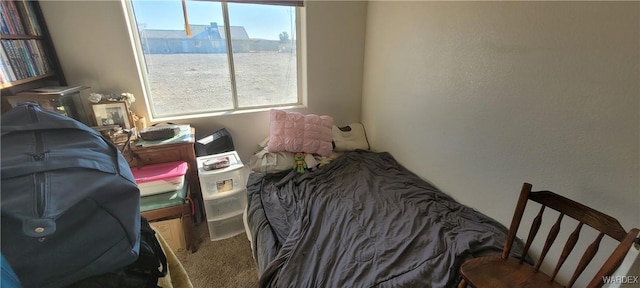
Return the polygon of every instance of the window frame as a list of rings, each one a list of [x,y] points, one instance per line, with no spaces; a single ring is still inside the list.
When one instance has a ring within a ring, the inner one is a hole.
[[[230,0],[193,0],[195,1],[218,2],[222,7],[225,30],[225,40],[227,47],[227,56],[231,81],[233,107],[228,109],[193,113],[179,113],[168,115],[156,115],[150,100],[152,98],[145,58],[134,12],[132,0],[121,0],[125,11],[126,20],[128,23],[131,41],[144,100],[149,121],[155,122],[160,121],[188,119],[226,115],[258,111],[266,111],[275,108],[302,108],[307,107],[307,66],[306,55],[307,51],[306,40],[306,15],[303,1],[274,1]],[[297,41],[296,45],[297,93],[297,101],[292,103],[272,104],[256,106],[238,107],[238,99],[235,76],[235,69],[233,62],[233,49],[229,22],[228,3],[247,4],[259,4],[277,6],[289,6],[295,9],[296,15],[295,24],[296,29],[295,33]]]

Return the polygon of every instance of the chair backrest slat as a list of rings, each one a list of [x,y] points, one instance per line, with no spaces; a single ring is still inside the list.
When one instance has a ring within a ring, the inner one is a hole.
[[[574,273],[568,283],[566,287],[568,288],[572,287],[572,286],[583,271],[593,258],[599,249],[600,242],[605,234],[601,232],[594,241],[588,247],[579,262]]]
[[[526,243],[520,258],[520,264],[524,261],[535,236],[536,236],[542,221],[542,216],[546,206],[542,205],[537,215],[534,219],[527,239]]]
[[[564,248],[559,258],[555,268],[551,276],[551,279],[554,280],[561,267],[564,263],[571,252],[575,246],[579,238],[580,231],[583,225],[580,221],[575,229],[568,238]]]
[[[545,242],[543,249],[539,258],[535,266],[535,270],[537,271],[542,263],[545,257],[556,238],[559,232],[561,224],[562,219],[564,215],[564,213],[560,213],[559,217],[558,218],[550,230],[550,231]]]

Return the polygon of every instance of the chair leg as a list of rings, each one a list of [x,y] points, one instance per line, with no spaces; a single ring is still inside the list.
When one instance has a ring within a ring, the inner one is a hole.
[[[457,287],[458,288],[466,288],[467,286],[467,284],[465,280],[463,279],[462,278]]]

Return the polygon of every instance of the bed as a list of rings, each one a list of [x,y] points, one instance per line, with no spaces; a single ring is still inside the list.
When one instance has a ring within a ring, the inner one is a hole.
[[[346,152],[320,168],[300,174],[290,169],[276,173],[251,172],[247,182],[248,203],[245,222],[257,267],[260,287],[455,287],[459,281],[458,269],[467,258],[501,253],[507,230],[503,225],[471,208],[460,204],[446,194],[400,165],[389,153],[358,150]],[[512,253],[517,255],[522,249],[521,243],[516,243]]]

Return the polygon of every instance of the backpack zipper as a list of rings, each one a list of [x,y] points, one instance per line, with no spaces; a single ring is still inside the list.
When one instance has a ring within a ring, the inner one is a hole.
[[[39,189],[36,189],[36,209],[39,217],[43,216],[45,208],[46,189],[44,172],[38,172],[35,176],[36,185]],[[39,155],[34,155],[34,159],[37,161],[43,161],[44,157],[44,152]],[[39,135],[35,138],[37,139],[40,138]],[[37,134],[41,134],[38,131]]]
[[[36,204],[36,211],[38,216],[42,217],[44,213],[46,204],[46,192],[45,177],[44,172],[39,172],[35,174],[35,184],[36,188],[35,192]],[[36,161],[44,161],[47,151],[45,151],[44,143],[42,138],[41,131],[34,131],[35,143],[35,154],[30,155]],[[35,109],[31,106],[29,110],[31,119],[34,123],[38,121]]]

